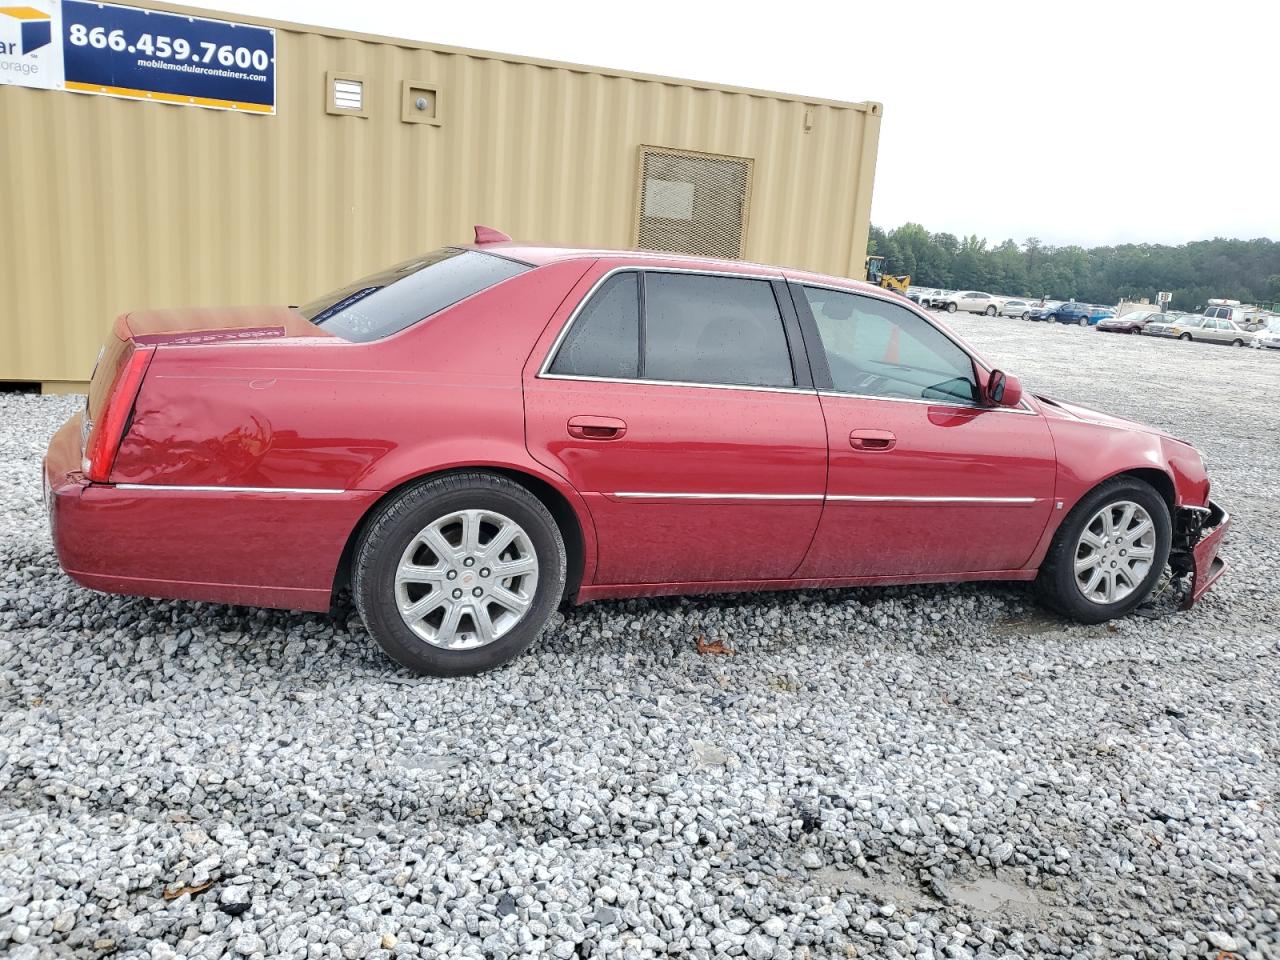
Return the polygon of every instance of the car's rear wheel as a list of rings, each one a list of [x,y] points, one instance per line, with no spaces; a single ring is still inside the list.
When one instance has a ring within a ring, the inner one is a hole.
[[[955,313],[957,310],[957,304],[953,302],[946,304],[946,312],[951,313]]]
[[[409,488],[379,509],[361,536],[353,566],[353,593],[357,607],[372,636],[392,659],[417,672],[439,676],[468,675],[500,665],[525,651],[539,635],[563,594],[566,564],[563,536],[547,508],[525,488],[506,478],[484,473],[463,473],[437,478]]]
[[[1179,336],[1180,340],[1187,341],[1191,341],[1194,339],[1190,333],[1184,333]]]
[[[995,305],[989,305],[984,312],[988,316],[995,316],[997,311]]]
[[[1168,505],[1155,489],[1140,479],[1125,476],[1105,482],[1083,498],[1060,525],[1036,581],[1037,590],[1046,604],[1072,619],[1087,623],[1097,623],[1123,616],[1143,602],[1158,583],[1168,561],[1173,530]]]

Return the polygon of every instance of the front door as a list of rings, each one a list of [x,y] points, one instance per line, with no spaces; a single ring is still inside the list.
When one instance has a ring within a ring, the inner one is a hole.
[[[765,278],[714,275],[648,268],[609,271],[605,263],[589,272],[550,327],[548,336],[568,324],[544,364],[545,344],[536,349],[525,375],[526,439],[531,455],[569,480],[584,497],[597,530],[597,570],[587,572],[587,582],[610,585],[773,580],[788,578],[803,559],[821,514],[826,471],[826,436],[820,404],[802,356],[792,359],[792,349],[803,350],[786,286]]]
[[[1052,511],[1056,466],[1052,440],[1043,418],[1032,409],[980,407],[974,361],[957,343],[914,311],[878,297],[807,286],[794,288],[802,320],[823,355],[814,363],[830,445],[830,465],[826,505],[815,540],[796,577],[920,577],[1015,570],[1029,561]]]

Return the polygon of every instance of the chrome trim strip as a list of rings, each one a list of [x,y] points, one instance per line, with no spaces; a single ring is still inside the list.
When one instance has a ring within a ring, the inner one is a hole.
[[[675,499],[698,500],[718,499],[762,501],[794,500],[809,501],[820,501],[824,499],[823,494],[761,494],[739,493],[627,492],[614,492],[612,496],[629,499]]]
[[[216,486],[120,483],[114,485],[117,490],[156,492],[210,492],[260,494],[302,494],[337,495],[346,493],[346,489],[267,487]]]
[[[1019,408],[993,407],[956,401],[934,400],[899,397],[890,397],[849,393],[833,390],[820,390],[818,396],[834,398],[846,398],[892,402],[922,404],[938,407],[945,407],[960,410],[1018,414],[1019,415],[1038,415],[1033,410],[1022,408],[1021,403]]]
[[[571,375],[539,374],[538,379],[596,382],[619,383],[641,385],[691,387],[755,392],[788,393],[814,395],[817,391],[810,387],[778,387],[660,380],[652,379],[637,379]]]
[[[1040,502],[1040,498],[1030,497],[969,497],[870,495],[771,494],[729,493],[641,492],[613,492],[611,496],[627,499],[733,500],[760,501],[784,501],[788,500],[809,501],[821,500],[847,502],[890,503],[959,503],[1025,505]]]
[[[891,502],[914,503],[958,503],[1020,505],[1039,503],[1039,498],[1029,497],[960,497],[938,496],[891,496],[869,495],[830,495],[825,498],[829,501],[848,502],[874,502],[878,503]]]
[[[636,264],[625,264],[610,269],[600,276],[578,303],[553,342],[537,374],[537,378],[568,379],[583,379],[607,382],[634,382],[670,385],[715,386],[744,389],[753,388],[721,384],[684,384],[675,382],[651,380],[623,380],[605,377],[580,377],[560,375],[550,375],[548,371],[560,347],[585,306],[608,279],[621,272],[657,272],[711,276],[758,280],[766,282],[785,279],[781,270],[764,273],[744,271],[740,272],[652,266]]]

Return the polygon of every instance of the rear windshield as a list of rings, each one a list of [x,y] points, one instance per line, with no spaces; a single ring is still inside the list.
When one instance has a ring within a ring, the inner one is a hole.
[[[456,248],[443,248],[364,278],[300,307],[299,311],[313,323],[342,338],[357,342],[367,342],[385,338],[470,296],[531,269],[530,265],[481,252]]]

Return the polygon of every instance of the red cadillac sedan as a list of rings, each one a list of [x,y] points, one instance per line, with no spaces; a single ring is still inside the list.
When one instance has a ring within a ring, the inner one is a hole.
[[[524,245],[478,227],[476,244],[435,250],[300,306],[140,311],[120,316],[99,358],[85,407],[50,442],[44,470],[50,525],[61,565],[80,585],[118,593],[324,611],[348,585],[372,637],[398,662],[420,672],[453,676],[492,668],[527,649],[559,603],[644,595],[979,580],[1032,580],[1049,606],[1078,621],[1098,622],[1126,614],[1146,598],[1166,569],[1189,580],[1184,603],[1197,601],[1225,569],[1218,548],[1230,521],[1210,498],[1205,466],[1195,448],[1161,431],[1022,390],[939,321],[904,299],[860,282],[727,260]]]

